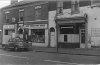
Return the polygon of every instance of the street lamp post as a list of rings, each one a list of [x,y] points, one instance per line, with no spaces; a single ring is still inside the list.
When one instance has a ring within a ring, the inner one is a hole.
[[[57,51],[56,52],[58,53],[58,25],[57,20],[55,20],[56,26],[56,42],[57,40],[56,44],[57,42],[56,49]]]

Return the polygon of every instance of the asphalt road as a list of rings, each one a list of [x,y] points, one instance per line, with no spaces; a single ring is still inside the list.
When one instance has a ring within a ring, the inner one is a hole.
[[[53,53],[39,52],[35,52],[34,50],[32,51],[22,51],[18,52],[10,51],[5,51],[1,49],[0,50],[0,65],[79,65],[77,64],[81,65],[79,64],[86,64],[84,65],[89,64],[100,64],[100,57],[98,56],[89,56],[79,55],[75,55],[63,54]]]

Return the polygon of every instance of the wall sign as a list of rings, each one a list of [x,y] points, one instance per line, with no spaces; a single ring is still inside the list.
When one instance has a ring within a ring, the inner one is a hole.
[[[47,28],[47,24],[33,24],[31,25],[24,25],[24,28],[35,29],[43,29]]]
[[[3,28],[10,29],[15,28],[14,25],[3,25]]]
[[[36,6],[35,9],[37,9],[41,8],[40,4],[39,6]]]

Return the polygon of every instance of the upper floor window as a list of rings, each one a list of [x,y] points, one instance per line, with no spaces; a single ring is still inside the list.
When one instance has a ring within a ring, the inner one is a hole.
[[[24,9],[20,10],[19,11],[19,21],[24,21]]]
[[[41,18],[40,19],[41,15],[41,6],[39,5],[35,7],[35,20],[40,20]]]
[[[9,23],[11,21],[8,19],[6,19],[6,22]]]
[[[10,22],[8,17],[10,13],[11,12],[7,11],[6,10],[5,15],[6,19],[5,17],[7,23],[9,23]]]

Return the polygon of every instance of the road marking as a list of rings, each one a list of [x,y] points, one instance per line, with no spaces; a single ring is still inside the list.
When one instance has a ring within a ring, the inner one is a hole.
[[[7,56],[18,58],[28,58],[26,57],[16,56],[12,55],[4,54],[0,54],[0,55]]]
[[[78,63],[71,63],[67,62],[57,61],[49,60],[45,60],[43,61],[52,62],[60,63],[69,64],[73,64],[78,65]]]

